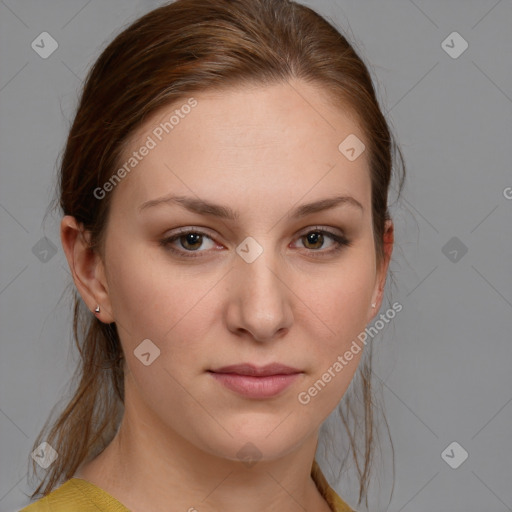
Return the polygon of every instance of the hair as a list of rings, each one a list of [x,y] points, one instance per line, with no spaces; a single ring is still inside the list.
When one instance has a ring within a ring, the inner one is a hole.
[[[364,137],[371,178],[372,219],[377,263],[382,262],[385,221],[389,219],[388,194],[396,153],[401,164],[400,191],[405,177],[404,160],[379,105],[367,67],[344,36],[329,22],[310,8],[288,0],[176,0],[145,14],[119,33],[103,51],[88,73],[61,158],[59,178],[59,205],[64,215],[72,215],[89,235],[90,250],[101,253],[112,193],[99,201],[93,191],[111,179],[133,134],[153,112],[190,96],[191,92],[283,83],[296,79],[315,85],[331,99],[333,105],[355,113]],[[74,393],[56,421],[51,424],[49,416],[33,447],[45,440],[57,451],[58,457],[48,469],[31,497],[46,495],[60,482],[70,479],[81,464],[99,454],[114,437],[121,420],[124,406],[124,359],[116,325],[101,323],[87,308],[73,287],[73,336],[81,357],[74,374]],[[349,441],[359,480],[359,504],[367,494],[375,443],[371,375],[371,346],[369,342],[370,356],[360,363],[364,418],[350,427],[349,418],[355,411],[349,397],[340,403],[339,410]],[[357,438],[361,434],[365,445],[361,454],[357,447]],[[31,469],[38,470],[33,460]]]

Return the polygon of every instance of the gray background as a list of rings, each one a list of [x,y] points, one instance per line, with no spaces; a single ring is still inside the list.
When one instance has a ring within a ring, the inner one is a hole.
[[[376,340],[375,371],[382,391],[396,454],[396,484],[389,506],[391,468],[387,461],[370,496],[370,510],[475,512],[512,510],[512,371],[512,271],[512,178],[510,152],[512,140],[512,0],[336,0],[307,2],[343,30],[371,69],[382,104],[406,157],[409,176],[402,200],[393,207],[397,241],[392,267],[395,285],[389,288],[388,301],[403,303],[403,310]],[[0,1],[0,219],[1,237],[0,302],[1,353],[0,426],[1,435],[0,511],[17,510],[29,502],[28,462],[33,442],[53,406],[65,395],[77,357],[72,348],[68,295],[62,295],[70,279],[58,232],[58,218],[41,223],[52,195],[57,163],[75,107],[79,88],[89,66],[121,27],[157,5],[158,1],[98,0]],[[60,46],[48,59],[42,59],[30,46],[42,31],[48,31]],[[347,502],[356,506],[355,480],[337,480],[325,465],[326,477]],[[455,440],[470,454],[461,466],[453,470],[440,455]],[[441,43],[456,30],[470,45],[457,59],[447,54]],[[58,250],[44,253],[38,243],[45,235]],[[389,452],[383,437],[384,458]]]

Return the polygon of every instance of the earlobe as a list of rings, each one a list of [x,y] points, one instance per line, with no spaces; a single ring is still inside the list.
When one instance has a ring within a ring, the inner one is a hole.
[[[90,233],[84,230],[82,225],[78,223],[73,216],[65,215],[61,221],[60,232],[62,245],[76,287],[87,306],[97,318],[106,323],[110,323],[114,321],[112,317],[107,285],[103,268],[103,263],[98,252],[91,248],[89,242]],[[100,311],[96,311],[97,306],[100,306]]]

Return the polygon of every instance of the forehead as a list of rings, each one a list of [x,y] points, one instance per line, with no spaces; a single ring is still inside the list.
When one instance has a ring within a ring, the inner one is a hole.
[[[332,192],[333,188],[340,192],[354,192],[362,202],[369,197],[370,183],[367,156],[364,152],[354,161],[349,161],[340,150],[338,145],[350,136],[363,140],[362,131],[354,115],[342,106],[335,107],[323,90],[314,85],[296,82],[262,86],[243,87],[192,94],[155,112],[130,138],[120,164],[135,164],[116,188],[112,206],[122,198],[124,205],[139,205],[146,200],[172,192],[194,195],[204,198],[215,196],[218,202],[247,204],[247,200],[255,197],[282,200],[284,194],[291,199],[309,194],[310,198]]]

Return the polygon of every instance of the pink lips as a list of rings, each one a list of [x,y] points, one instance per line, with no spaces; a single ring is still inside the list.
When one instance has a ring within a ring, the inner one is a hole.
[[[249,398],[260,399],[270,398],[279,394],[292,384],[303,372],[298,369],[276,363],[273,363],[262,367],[258,367],[248,364],[232,365],[209,371],[213,377],[229,389]]]

